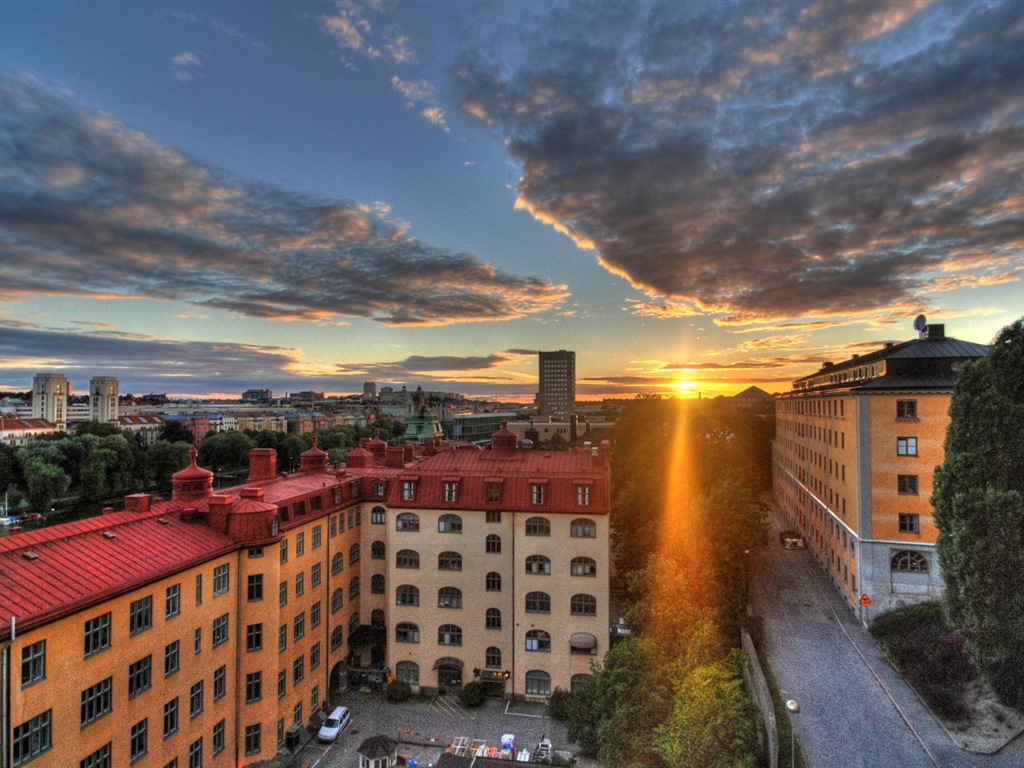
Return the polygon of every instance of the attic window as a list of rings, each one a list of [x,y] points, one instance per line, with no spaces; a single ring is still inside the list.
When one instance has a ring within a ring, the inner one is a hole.
[[[29,560],[33,560],[38,559],[39,555],[35,552],[30,550],[22,553],[23,558]]]
[[[112,539],[116,538],[116,534],[111,530],[105,530],[107,531],[103,531],[103,536],[108,539]]]

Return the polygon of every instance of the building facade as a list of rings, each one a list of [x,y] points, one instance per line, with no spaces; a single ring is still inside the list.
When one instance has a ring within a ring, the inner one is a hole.
[[[943,585],[934,544],[938,536],[930,500],[934,468],[943,462],[949,406],[958,371],[964,362],[986,355],[987,346],[946,338],[942,325],[930,325],[913,341],[886,345],[884,349],[823,368],[793,383],[793,389],[776,400],[776,434],[773,445],[773,491],[776,504],[798,531],[851,608],[860,612],[864,621],[903,604],[940,595]]]
[[[556,351],[539,351],[539,387],[537,399],[538,408],[541,414],[549,414],[560,420],[565,420],[575,413],[575,352],[563,350]]]
[[[94,377],[90,381],[89,392],[90,420],[104,423],[117,422],[119,417],[119,383],[117,379],[112,377]]]
[[[71,393],[71,388],[68,380],[63,374],[51,373],[40,373],[33,376],[32,397],[32,419],[43,419],[56,425],[59,430],[67,430],[67,417],[68,397]]]
[[[370,438],[338,468],[313,444],[296,474],[279,474],[273,449],[252,449],[247,483],[214,493],[212,473],[193,464],[175,475],[172,499],[163,501],[141,494],[127,497],[125,510],[0,539],[0,645],[5,673],[0,693],[1,767],[133,766],[250,765],[273,757],[293,729],[306,724],[345,680],[383,680],[392,674],[423,691],[452,690],[472,679],[481,679],[496,696],[539,699],[582,682],[608,643],[608,525],[610,472],[608,450],[549,453],[519,452],[512,432],[500,430],[491,451],[428,444],[422,452]]]

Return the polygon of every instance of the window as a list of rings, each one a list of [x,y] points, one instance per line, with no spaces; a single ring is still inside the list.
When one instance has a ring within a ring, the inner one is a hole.
[[[44,639],[22,648],[21,675],[21,686],[24,687],[45,678],[46,644],[46,640]]]
[[[322,605],[320,601],[318,601],[312,605],[310,609],[310,624],[312,630],[320,626],[321,622],[321,615]]]
[[[371,494],[375,496],[384,496],[386,492],[386,486],[384,482],[377,481],[372,484]]]
[[[300,572],[296,575],[295,582],[295,592],[296,598],[304,594],[304,580],[305,574]]]
[[[111,646],[111,633],[110,629],[111,619],[111,614],[109,612],[84,622],[84,653],[87,657]]]
[[[344,567],[344,554],[339,552],[332,557],[331,568],[332,576],[342,572]]]
[[[501,553],[501,539],[499,535],[495,534],[490,534],[486,536],[485,545],[485,549],[486,553]]]
[[[396,665],[396,677],[397,679],[410,685],[419,685],[419,666],[415,662],[407,661],[399,661]]]
[[[283,606],[287,605],[288,599],[288,581],[282,581],[279,585],[279,606],[283,607]]]
[[[411,513],[401,513],[396,518],[396,531],[418,532],[420,523],[418,515]]]
[[[226,666],[223,665],[214,671],[213,678],[213,698],[215,701],[224,697],[226,693]]]
[[[293,723],[297,726],[301,725],[303,717],[303,709],[301,701],[295,705],[293,709]]]
[[[501,591],[502,583],[501,575],[496,572],[490,572],[486,574],[485,581],[485,587],[486,591]]]
[[[331,639],[331,650],[334,651],[341,647],[344,641],[343,636],[343,627],[336,627],[332,630]]]
[[[596,561],[588,557],[576,557],[571,560],[570,574],[574,576],[596,576]]]
[[[263,574],[254,574],[247,577],[247,598],[250,602],[263,600]]]
[[[189,768],[202,768],[203,746],[203,739],[201,737],[191,744],[189,748]]]
[[[402,501],[415,501],[415,481],[407,480],[402,482]]]
[[[371,524],[386,524],[386,512],[384,507],[380,506],[374,506],[371,511]]]
[[[262,623],[249,624],[246,629],[246,648],[247,652],[258,651],[262,649]]]
[[[445,503],[455,503],[457,500],[457,490],[458,484],[455,482],[447,481],[443,483],[443,498]]]
[[[278,674],[277,695],[279,699],[286,695],[286,687],[287,675],[286,671],[280,671]]]
[[[900,456],[918,456],[918,446],[917,437],[897,437],[897,454]]]
[[[331,608],[332,613],[337,611],[343,607],[344,596],[344,592],[343,588],[338,588],[332,593]]]
[[[498,482],[489,482],[486,484],[487,502],[490,503],[499,503],[502,498],[502,483]],[[497,510],[498,520],[494,520],[490,519],[490,512],[488,512],[488,517],[487,522],[500,522],[500,511]]]
[[[543,652],[550,652],[551,648],[551,640],[548,632],[541,630],[529,630],[526,634],[526,639],[525,648],[528,651]]]
[[[348,623],[349,633],[352,634],[357,630],[359,626],[359,614],[360,613],[356,612],[351,615]]]
[[[288,539],[283,539],[280,544],[280,563],[284,564],[288,562]]]
[[[440,516],[438,523],[438,531],[441,533],[463,533],[463,522],[460,516],[452,514],[445,514]]]
[[[168,587],[167,586],[165,600],[165,618],[169,618],[180,614],[180,584],[176,584]]]
[[[918,475],[898,475],[898,493],[902,495],[918,495]]]
[[[457,609],[462,607],[462,593],[460,589],[453,587],[442,587],[438,592],[438,607],[443,608],[455,608]]]
[[[396,624],[395,633],[395,641],[398,643],[420,643],[420,633],[417,625],[406,622]]]
[[[371,594],[385,594],[386,590],[385,585],[385,576],[378,574],[374,574],[371,578]]]
[[[316,549],[322,546],[322,526],[318,525],[312,529],[312,549]]]
[[[297,641],[304,637],[305,631],[305,612],[301,612],[293,618],[293,640]]]
[[[203,600],[203,587],[202,574],[197,574],[195,581],[195,605],[198,606],[202,604]]]
[[[190,717],[194,718],[202,713],[204,705],[204,681],[201,680],[191,686],[190,693]]]
[[[525,532],[527,536],[550,536],[551,529],[550,522],[547,518],[539,517],[531,517],[526,520],[525,527]]]
[[[152,596],[147,596],[131,603],[130,614],[130,635],[135,635],[152,627]]]
[[[380,560],[385,559],[385,544],[381,541],[374,541],[371,545],[371,559]]]
[[[502,665],[502,654],[500,648],[492,646],[486,649],[485,654],[485,666],[489,668],[500,668]]]
[[[293,663],[293,685],[297,685],[304,679],[305,671],[305,664],[304,655],[301,655],[295,659]]]
[[[311,568],[311,586],[315,588],[322,583],[322,565],[319,563],[315,563]]]
[[[225,747],[225,721],[223,719],[214,725],[212,736],[212,754],[216,755],[223,751]]]
[[[918,420],[917,407],[917,400],[897,400],[897,420]]]
[[[142,757],[148,752],[148,718],[133,725],[130,732],[130,758],[133,763]]]
[[[180,641],[176,640],[166,646],[165,645],[164,668],[165,677],[170,675],[178,671],[180,667]]]
[[[84,759],[80,761],[79,768],[111,768],[111,748],[112,744],[109,742],[88,756]]]
[[[257,672],[247,673],[245,682],[246,688],[246,703],[251,703],[261,700],[262,696],[262,672],[258,671]]]
[[[202,628],[196,628],[194,635],[194,651],[197,655],[201,652],[202,646]]]
[[[330,537],[336,537],[338,534],[338,516],[336,515],[330,517],[329,532]],[[342,493],[340,488],[335,490],[335,503],[338,504],[342,502]]]
[[[419,590],[417,586],[405,584],[398,587],[396,591],[396,605],[409,606],[419,606]]]
[[[250,559],[263,557],[264,552],[263,547],[252,547],[247,550],[247,557]]]
[[[420,557],[418,552],[414,550],[399,550],[396,555],[396,568],[419,568],[420,564]]]
[[[133,663],[129,666],[128,679],[128,691],[129,699],[148,689],[151,684],[151,654]]]
[[[501,629],[502,622],[501,611],[496,608],[490,608],[486,610],[485,617],[485,629]]]
[[[176,697],[165,704],[163,712],[163,731],[164,739],[177,731],[179,726],[179,699]]]
[[[81,698],[80,723],[83,727],[110,712],[112,707],[112,676],[82,691]]]
[[[597,601],[594,596],[587,594],[577,594],[572,596],[570,601],[571,615],[596,616],[597,612]]]
[[[542,484],[533,484],[531,487],[531,503],[534,505],[540,505],[544,504],[545,496],[545,486]]]
[[[212,647],[217,647],[228,640],[228,614],[224,614],[213,620],[212,635]]]
[[[919,514],[899,513],[899,531],[903,533],[920,533],[919,518]]]
[[[526,693],[529,695],[550,695],[551,691],[550,675],[546,672],[538,670],[531,670],[526,672]]]
[[[458,552],[450,551],[446,551],[439,554],[438,559],[438,570],[462,571],[462,556]]]
[[[462,632],[461,627],[453,624],[444,624],[439,627],[438,632],[438,644],[449,646],[462,646]]]
[[[929,569],[927,560],[921,553],[909,551],[898,551],[893,554],[891,565],[891,571],[896,572],[919,573],[928,573]]]
[[[223,564],[214,568],[213,589],[213,595],[216,596],[226,593],[229,588],[229,578],[230,564]]]
[[[579,506],[590,506],[590,485],[581,484],[576,486],[577,504]]]
[[[359,561],[360,557],[360,548],[357,542],[350,547],[349,552],[349,566]]]
[[[525,608],[526,612],[535,613],[550,613],[550,597],[548,593],[537,591],[527,593],[525,600]]]
[[[532,555],[526,558],[526,573],[531,574],[551,574],[551,563],[548,557],[541,555]]]
[[[570,525],[570,533],[572,538],[596,538],[597,534],[596,525],[593,521],[585,518],[577,518],[572,521]]]
[[[246,755],[253,755],[258,754],[261,750],[261,724],[255,724],[245,726],[245,737],[244,747]]]
[[[304,554],[305,544],[305,535],[302,531],[296,534],[296,544],[295,548],[296,552],[296,557],[302,556]]]
[[[359,596],[360,592],[360,581],[358,577],[353,577],[349,583],[349,598],[354,599]]]

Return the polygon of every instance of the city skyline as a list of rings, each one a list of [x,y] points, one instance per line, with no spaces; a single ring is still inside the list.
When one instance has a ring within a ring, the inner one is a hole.
[[[1024,160],[1024,7],[1015,2],[768,3],[47,3],[9,2],[0,7],[0,390],[26,390],[37,372],[63,372],[74,384],[98,375],[116,376],[125,392],[237,397],[245,388],[358,394],[365,380],[529,402],[537,392],[538,350],[575,350],[578,398],[627,397],[643,392],[731,396],[753,384],[774,393],[827,362],[915,337],[912,319],[921,312],[952,336],[983,344],[1020,315],[1021,176]]]

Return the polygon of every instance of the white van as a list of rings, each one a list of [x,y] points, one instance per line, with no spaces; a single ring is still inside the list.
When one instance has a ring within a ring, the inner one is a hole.
[[[351,721],[351,714],[349,709],[343,706],[339,706],[331,712],[318,732],[318,740],[325,743],[335,741],[341,732],[347,728]]]

